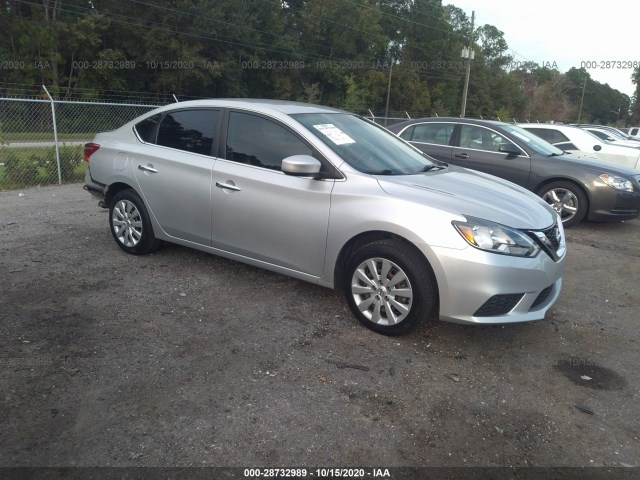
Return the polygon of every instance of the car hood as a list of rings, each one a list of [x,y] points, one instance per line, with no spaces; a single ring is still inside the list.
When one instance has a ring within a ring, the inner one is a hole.
[[[544,229],[556,222],[557,214],[544,201],[530,192],[510,182],[487,174],[450,165],[442,170],[413,175],[376,176],[381,187],[387,194],[407,199],[457,214],[472,216],[520,229]]]
[[[579,153],[569,153],[555,157],[537,156],[546,160],[569,163],[583,167],[587,167],[593,170],[594,174],[598,175],[602,173],[606,173],[621,174],[629,176],[637,175],[638,171],[632,168],[598,159],[590,156],[584,156]]]

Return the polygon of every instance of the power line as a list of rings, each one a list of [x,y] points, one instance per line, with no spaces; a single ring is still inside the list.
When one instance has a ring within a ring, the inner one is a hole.
[[[209,21],[243,29],[283,39],[298,42],[315,46],[326,49],[327,48],[331,48],[325,44],[321,44],[293,38],[268,32],[250,27],[229,22],[222,20],[216,19],[212,17],[199,14],[194,14],[189,12],[173,9],[159,5],[145,2],[138,0],[129,0],[130,2],[163,10],[182,15],[186,15],[200,19],[204,19]]]

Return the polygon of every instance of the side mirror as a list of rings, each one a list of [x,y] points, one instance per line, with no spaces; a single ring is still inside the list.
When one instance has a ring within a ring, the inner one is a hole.
[[[510,156],[517,156],[521,154],[521,152],[515,145],[510,143],[505,143],[507,144],[501,144],[499,147],[499,152],[505,153],[509,155]]]
[[[600,151],[602,149],[601,145],[596,145],[598,144],[594,145],[593,149],[595,150],[593,151]]]
[[[281,169],[284,173],[292,176],[313,177],[317,176],[319,174],[321,167],[320,161],[309,155],[294,155],[285,158],[282,162]]]

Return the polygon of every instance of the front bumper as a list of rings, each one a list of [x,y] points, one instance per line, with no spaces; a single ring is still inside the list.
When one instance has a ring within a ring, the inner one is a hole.
[[[607,185],[601,184],[596,185],[594,180],[590,193],[590,207],[587,219],[595,221],[604,221],[627,220],[634,219],[640,215],[640,192],[636,191],[632,192],[624,192],[615,190]]]
[[[422,248],[433,268],[438,282],[440,301],[439,319],[456,323],[469,324],[501,324],[541,320],[557,299],[562,287],[562,274],[566,258],[566,253],[556,262],[542,250],[535,258],[525,258],[502,255],[482,251],[470,246],[461,250],[439,247]]]

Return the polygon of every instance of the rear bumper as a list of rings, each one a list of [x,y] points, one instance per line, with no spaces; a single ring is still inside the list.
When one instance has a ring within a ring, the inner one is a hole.
[[[100,199],[104,200],[105,196],[105,185],[100,184],[93,181],[91,177],[90,170],[88,167],[85,174],[85,183],[83,189],[89,192],[93,196]]]
[[[108,206],[105,202],[106,191],[107,187],[94,181],[91,177],[89,168],[87,168],[85,175],[85,184],[83,187],[83,189],[89,192],[94,198],[99,199],[98,205],[103,208],[108,208]]]

